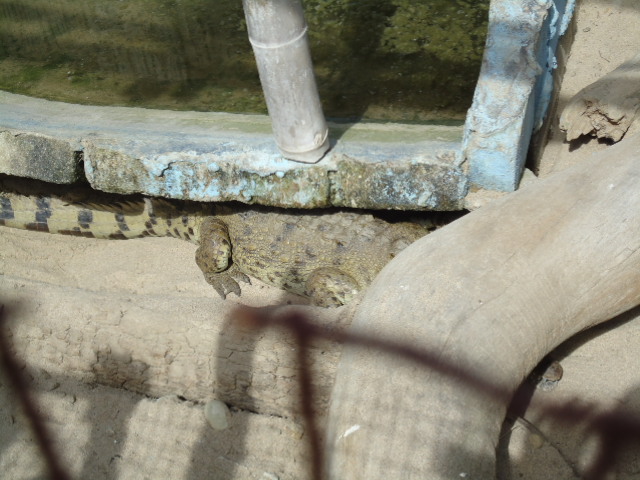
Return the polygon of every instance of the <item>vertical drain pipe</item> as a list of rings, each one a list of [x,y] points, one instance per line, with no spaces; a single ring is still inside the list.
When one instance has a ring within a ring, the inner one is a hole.
[[[300,0],[242,0],[250,41],[252,45],[277,145],[285,158],[307,163],[314,163],[320,160],[329,148],[328,129],[322,110],[316,84],[307,37],[307,28]]]

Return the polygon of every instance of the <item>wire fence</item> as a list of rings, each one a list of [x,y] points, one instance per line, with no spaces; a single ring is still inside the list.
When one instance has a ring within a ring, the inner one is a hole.
[[[413,362],[421,368],[430,369],[463,382],[477,392],[494,398],[497,403],[510,404],[508,416],[517,417],[522,416],[531,397],[531,391],[522,388],[513,398],[509,390],[442,360],[431,352],[362,334],[351,333],[346,329],[330,328],[313,323],[306,314],[294,309],[260,308],[241,307],[234,312],[231,320],[244,330],[253,330],[257,334],[267,329],[278,329],[295,338],[297,343],[299,398],[300,411],[305,423],[305,437],[311,453],[308,469],[308,479],[321,480],[327,477],[325,467],[330,451],[326,451],[323,442],[323,427],[318,420],[325,417],[314,410],[314,384],[309,352],[310,345],[317,340],[327,340],[343,344],[369,348]],[[567,427],[579,426],[599,439],[599,447],[588,465],[579,475],[586,480],[597,480],[606,478],[614,472],[622,453],[632,445],[640,446],[640,417],[623,408],[608,411],[595,403],[567,402],[560,404],[543,404],[539,407],[542,414]],[[73,478],[59,460],[61,445],[47,428],[42,411],[35,402],[28,377],[23,368],[24,364],[15,352],[7,325],[11,312],[0,304],[0,362],[9,384],[29,421],[37,444],[46,463],[50,478],[54,480],[67,480]]]

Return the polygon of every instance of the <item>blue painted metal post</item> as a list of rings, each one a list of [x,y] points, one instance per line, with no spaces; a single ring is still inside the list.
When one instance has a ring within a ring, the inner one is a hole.
[[[553,89],[552,71],[555,67],[555,53],[559,39],[565,31],[572,16],[575,0],[493,0],[490,5],[488,34],[481,72],[474,96],[473,104],[467,116],[463,146],[463,151],[469,166],[469,178],[471,186],[511,192],[517,188],[524,166],[531,136],[535,128],[539,127],[546,113]]]

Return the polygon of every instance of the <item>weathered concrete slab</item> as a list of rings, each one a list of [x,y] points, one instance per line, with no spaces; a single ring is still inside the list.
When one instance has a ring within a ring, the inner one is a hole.
[[[0,104],[4,105],[0,119],[0,130],[7,138],[31,135],[65,147],[72,153],[67,156],[67,169],[74,170],[83,159],[84,174],[93,187],[107,192],[128,193],[140,192],[149,195],[199,201],[237,201],[277,206],[305,208],[336,206],[380,209],[453,210],[462,208],[467,189],[466,170],[460,151],[462,126],[405,125],[376,123],[331,124],[332,150],[319,163],[310,165],[286,160],[280,154],[272,138],[269,119],[264,116],[217,113],[163,111],[135,108],[82,106],[49,101],[0,92]],[[17,169],[12,158],[21,155],[0,144],[0,172],[29,177],[28,168]],[[47,163],[47,155],[32,154],[32,163]],[[53,176],[47,177],[45,168],[40,180],[53,181]]]
[[[140,192],[151,195],[202,201],[236,200],[247,203],[306,208],[333,206],[382,209],[444,210],[462,209],[469,187],[510,192],[519,186],[532,132],[541,126],[554,89],[553,71],[557,66],[556,52],[559,40],[570,23],[576,0],[493,0],[490,5],[489,28],[482,69],[465,127],[366,123],[330,125],[332,150],[318,164],[304,165],[283,159],[272,137],[270,120],[265,116],[218,113],[157,111],[137,108],[93,107],[51,102],[0,92],[0,130],[8,138],[35,137],[31,143],[0,143],[0,171],[55,182],[71,181],[82,158],[86,178],[97,189],[121,193]],[[72,148],[70,152],[52,157],[51,151],[62,152]],[[40,147],[32,146],[37,136]]]
[[[20,176],[57,183],[71,183],[76,181],[83,175],[79,166],[77,153],[70,142],[38,134],[0,131],[0,173]]]

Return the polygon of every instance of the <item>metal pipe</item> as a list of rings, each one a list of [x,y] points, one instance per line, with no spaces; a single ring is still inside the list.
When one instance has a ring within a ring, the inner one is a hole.
[[[316,84],[307,37],[307,27],[304,17],[302,6],[299,0],[243,0],[243,4],[250,41],[252,45],[277,145],[285,158],[307,163],[314,163],[320,160],[329,148],[328,129],[322,110]]]

